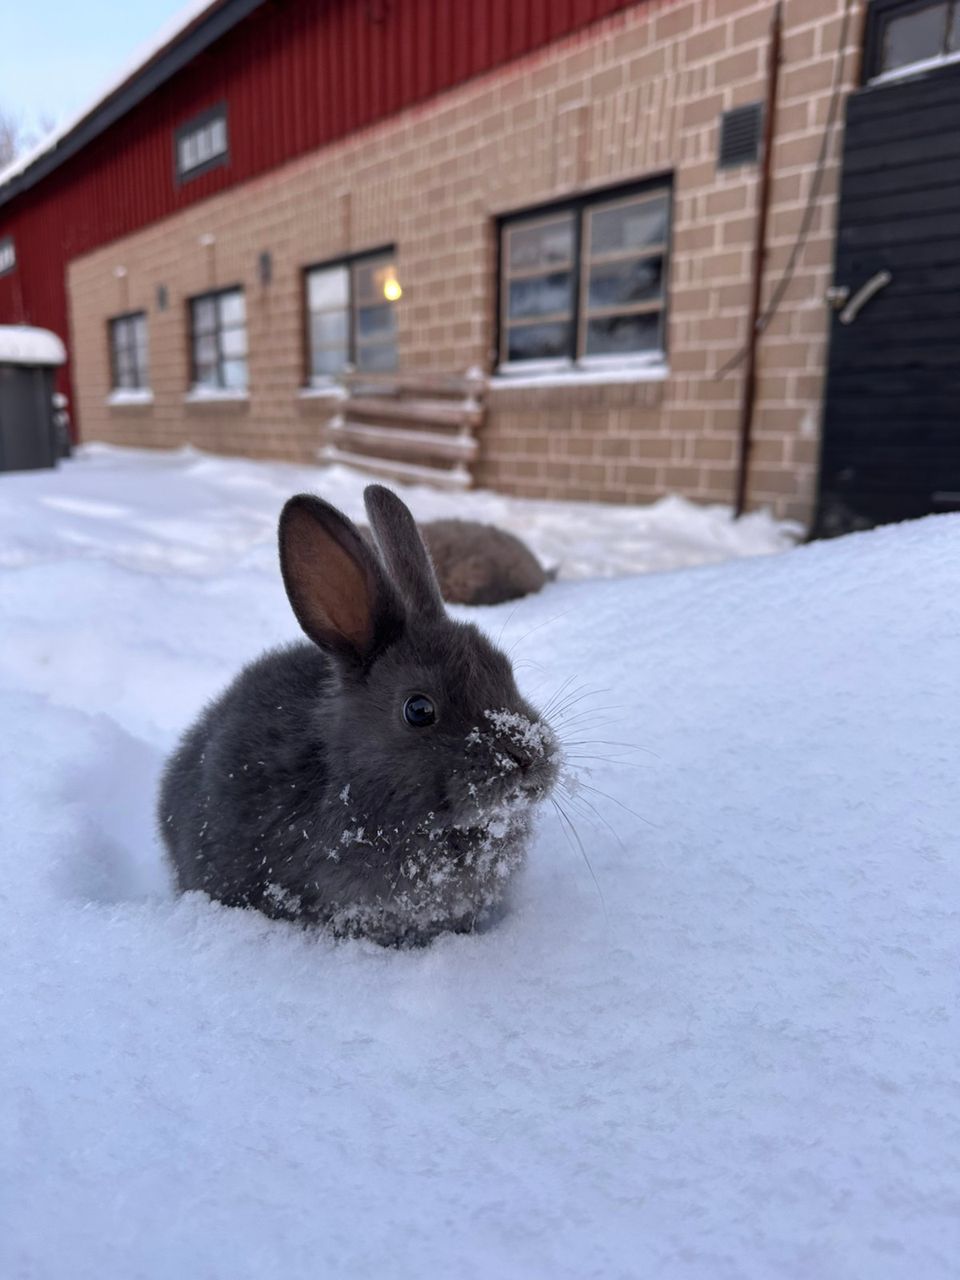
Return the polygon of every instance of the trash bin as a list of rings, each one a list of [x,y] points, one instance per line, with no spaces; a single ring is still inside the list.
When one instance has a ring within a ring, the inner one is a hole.
[[[0,326],[0,471],[21,470],[55,466],[61,451],[54,398],[55,370],[66,361],[66,352],[60,339],[50,331],[24,326]]]

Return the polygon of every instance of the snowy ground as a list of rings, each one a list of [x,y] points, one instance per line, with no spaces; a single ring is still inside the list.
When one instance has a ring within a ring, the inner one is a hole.
[[[191,574],[213,574],[239,565],[272,572],[276,562],[276,514],[288,494],[306,489],[321,493],[357,521],[365,520],[362,493],[370,478],[340,467],[307,468],[212,457],[187,448],[170,454],[93,445],[46,483],[7,477],[0,507],[0,567],[34,563],[45,558],[102,557],[107,542],[111,560],[135,571],[171,570]],[[612,576],[690,566],[786,550],[794,544],[801,528],[761,511],[734,522],[727,507],[701,507],[674,496],[644,507],[524,501],[482,491],[465,495],[404,486],[402,491],[418,520],[459,517],[491,522],[518,534],[560,578]]]
[[[152,795],[161,759],[202,702],[263,646],[297,634],[275,573],[272,526],[281,498],[319,473],[202,458],[94,451],[53,473],[0,477],[0,1038],[0,1276],[28,1280],[371,1277],[652,1278],[848,1280],[953,1277],[960,1238],[958,703],[960,696],[960,517],[945,517],[827,544],[683,572],[555,583],[536,599],[472,614],[513,648],[526,692],[543,700],[568,679],[588,687],[570,755],[619,757],[593,764],[578,826],[603,898],[553,813],[546,813],[511,913],[493,932],[404,953],[330,940],[169,892],[152,831]],[[761,519],[745,530],[672,502],[646,512],[576,512],[479,496],[468,503],[520,532],[572,579],[775,549],[787,536]],[[340,471],[317,485],[356,514],[360,484]],[[413,494],[417,515],[463,512],[465,500]]]

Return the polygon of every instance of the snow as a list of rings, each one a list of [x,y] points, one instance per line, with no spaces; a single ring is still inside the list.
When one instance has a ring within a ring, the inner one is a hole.
[[[5,184],[26,171],[40,158],[53,150],[84,120],[109,98],[209,8],[213,8],[220,0],[188,0],[187,4],[171,19],[160,27],[155,35],[135,49],[129,58],[82,106],[36,144],[17,157],[0,171],[0,199]]]
[[[407,952],[330,939],[170,891],[152,830],[152,798],[161,761],[181,730],[249,657],[298,633],[277,578],[272,525],[283,497],[308,484],[357,514],[362,481],[351,473],[89,447],[56,471],[0,476],[0,723],[0,1027],[0,1133],[2,1137],[0,1276],[285,1279],[337,1276],[763,1280],[945,1279],[954,1275],[960,1210],[958,742],[960,516],[945,516],[767,556],[790,539],[768,519],[742,528],[674,502],[619,512],[410,491],[415,514],[501,515],[569,576],[535,597],[471,615],[512,651],[522,688],[535,700],[577,698],[555,723],[569,742],[569,809],[593,873],[555,810],[546,809],[509,913],[489,932]],[[682,572],[639,573],[693,558],[742,557]],[[597,578],[606,552],[619,577]]]
[[[145,405],[152,404],[154,399],[152,390],[145,388],[128,389],[123,387],[111,391],[106,398],[106,404],[116,406]]]
[[[80,450],[76,461],[49,477],[24,510],[16,499],[14,478],[4,477],[4,501],[0,510],[0,566],[102,556],[104,538],[109,538],[111,557],[135,572],[163,572],[172,565],[178,573],[217,575],[243,563],[270,579],[276,575],[276,513],[290,493],[309,489],[321,494],[358,522],[366,520],[361,494],[372,478],[340,466],[317,468],[212,457],[187,447],[173,452],[142,451],[92,444]],[[422,486],[397,486],[419,520],[461,517],[494,523],[524,539],[547,568],[559,567],[559,578],[610,576],[718,562],[732,558],[781,552],[793,546],[800,527],[758,511],[737,522],[725,506],[700,507],[674,495],[645,507],[524,500],[485,491],[446,493]],[[32,494],[36,476],[18,480]],[[54,519],[51,512],[76,518]]]
[[[185,402],[193,403],[229,401],[249,401],[249,392],[245,389],[235,388],[200,386],[193,387],[184,397]]]
[[[60,366],[66,361],[65,345],[58,336],[48,330],[20,325],[0,325],[0,364]]]
[[[503,363],[489,382],[490,391],[521,387],[580,386],[662,381],[670,375],[662,353],[657,352],[645,357],[601,357],[585,358],[577,362],[552,360]]]

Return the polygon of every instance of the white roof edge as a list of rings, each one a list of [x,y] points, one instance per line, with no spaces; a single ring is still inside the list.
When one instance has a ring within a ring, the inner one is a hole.
[[[0,364],[58,366],[65,363],[67,356],[64,344],[58,336],[49,330],[20,325],[0,325]]]
[[[137,74],[143,66],[175,40],[180,33],[207,10],[216,6],[219,0],[190,0],[175,17],[167,22],[148,40],[139,45],[130,57],[79,110],[73,113],[38,143],[0,170],[0,190],[8,182],[23,173],[44,155],[50,152],[88,116]]]

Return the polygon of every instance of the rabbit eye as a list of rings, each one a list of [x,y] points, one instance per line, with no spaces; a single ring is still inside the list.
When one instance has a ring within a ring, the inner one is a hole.
[[[421,694],[415,694],[407,698],[403,707],[403,715],[406,722],[413,727],[426,727],[432,725],[436,719],[436,709],[431,699]]]

